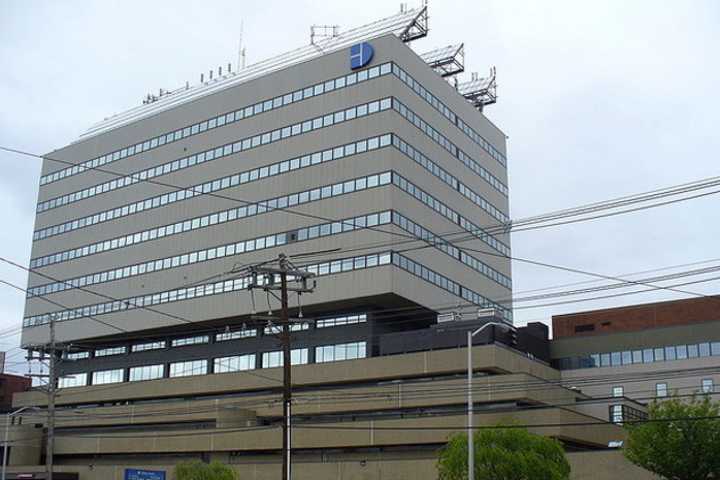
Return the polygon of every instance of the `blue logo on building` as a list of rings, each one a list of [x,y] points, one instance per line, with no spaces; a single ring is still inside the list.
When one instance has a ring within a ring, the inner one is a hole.
[[[156,471],[135,469],[127,468],[125,471],[124,480],[165,480],[166,476],[166,471]]]
[[[361,68],[368,64],[372,59],[374,52],[374,50],[370,44],[366,42],[355,44],[356,45],[351,46],[350,53],[350,65],[351,69],[356,69]]]

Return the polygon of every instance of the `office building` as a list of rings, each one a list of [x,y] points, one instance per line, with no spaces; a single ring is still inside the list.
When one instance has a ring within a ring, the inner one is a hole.
[[[565,385],[574,387],[594,398],[613,397],[623,400],[613,407],[612,417],[618,421],[634,417],[639,405],[671,397],[688,398],[699,395],[710,395],[715,401],[720,398],[720,298],[712,296],[597,310],[552,317],[554,338],[551,344],[552,365],[561,370]]]
[[[43,349],[53,324],[57,342],[65,347],[60,369],[55,457],[56,470],[89,479],[121,476],[129,468],[172,472],[172,466],[183,459],[219,460],[234,466],[243,478],[266,478],[279,472],[282,368],[276,326],[257,315],[277,312],[276,299],[248,289],[247,268],[287,254],[295,267],[313,273],[318,284],[312,293],[290,299],[293,324],[293,478],[434,478],[437,453],[451,433],[463,430],[466,419],[466,332],[492,321],[496,324],[474,338],[475,424],[488,426],[510,419],[533,426],[531,430],[560,439],[572,454],[578,472],[617,456],[605,447],[623,436],[621,427],[587,412],[588,395],[562,386],[560,371],[552,368],[546,327],[512,328],[510,255],[506,137],[481,111],[496,100],[494,75],[456,84],[446,79],[464,70],[462,44],[418,55],[406,44],[427,34],[427,7],[326,38],[293,52],[235,71],[230,68],[203,76],[201,84],[146,99],[142,105],[98,123],[73,144],[48,154],[42,169],[22,342],[30,350]],[[37,390],[16,396],[15,407],[30,409],[12,421],[11,474],[42,472],[46,396]],[[636,471],[626,463],[611,462],[608,479]]]
[[[316,275],[317,289],[301,298],[307,324],[299,325],[293,339],[298,364],[377,355],[379,334],[430,325],[437,314],[459,304],[494,309],[511,324],[509,237],[497,229],[509,218],[505,135],[405,43],[426,33],[424,12],[408,11],[367,27],[357,29],[285,56],[209,79],[200,85],[168,94],[99,123],[72,144],[48,154],[42,168],[22,342],[26,346],[47,343],[50,319],[55,321],[57,342],[73,346],[62,372],[73,377],[62,385],[91,385],[216,372],[215,359],[239,354],[244,369],[278,366],[273,326],[252,320],[252,313],[279,308],[277,301],[247,292],[248,278],[239,266],[257,264],[285,252],[297,266]],[[299,315],[299,299],[290,299],[294,314]],[[470,249],[491,251],[495,256],[476,254]],[[443,58],[439,53],[430,53],[430,62]]]

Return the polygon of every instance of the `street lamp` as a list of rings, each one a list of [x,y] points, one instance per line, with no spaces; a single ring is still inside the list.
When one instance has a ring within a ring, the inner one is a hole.
[[[6,480],[6,470],[8,459],[9,428],[10,423],[13,417],[23,412],[24,411],[32,409],[36,410],[39,408],[32,406],[27,406],[6,414],[6,422],[4,436],[4,442],[2,472],[2,480]]]
[[[473,331],[467,331],[467,400],[468,404],[467,411],[467,425],[468,447],[468,480],[474,480],[474,454],[473,429],[473,421],[472,417],[473,413],[472,384],[473,373],[472,362],[472,338],[490,326],[496,326],[506,328],[513,328],[506,324],[498,322],[488,322]]]

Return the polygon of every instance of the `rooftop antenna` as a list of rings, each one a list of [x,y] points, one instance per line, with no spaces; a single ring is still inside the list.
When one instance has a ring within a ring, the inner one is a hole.
[[[239,40],[238,49],[238,72],[246,67],[246,53],[245,49],[243,45],[243,36],[244,24],[243,20],[241,20]]]
[[[316,41],[317,38],[335,38],[339,36],[339,25],[312,25],[310,28],[310,44],[317,46]]]

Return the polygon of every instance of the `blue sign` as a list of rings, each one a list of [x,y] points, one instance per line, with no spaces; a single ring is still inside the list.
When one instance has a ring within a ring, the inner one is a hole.
[[[166,480],[166,471],[156,471],[133,469],[129,469],[125,469],[124,480]]]
[[[374,52],[373,48],[368,42],[364,42],[351,46],[350,53],[350,65],[351,69],[356,69],[361,68],[368,64],[372,59]]]

